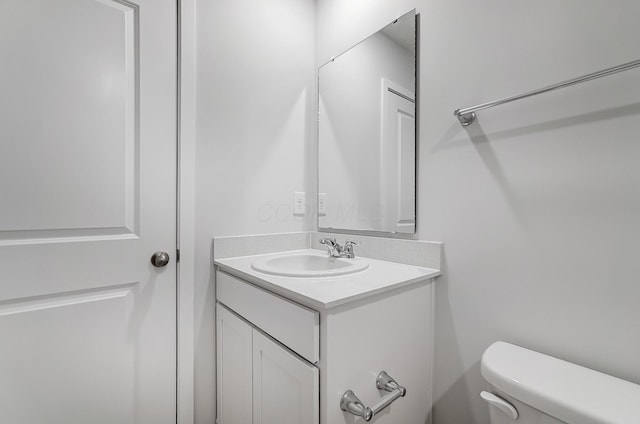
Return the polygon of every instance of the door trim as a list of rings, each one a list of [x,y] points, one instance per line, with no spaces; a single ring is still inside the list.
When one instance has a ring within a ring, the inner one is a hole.
[[[177,265],[176,309],[177,329],[176,406],[176,424],[193,424],[195,420],[194,366],[195,358],[194,348],[195,338],[194,308],[195,266],[195,148],[195,89],[196,73],[195,60],[196,56],[195,45],[196,28],[195,7],[195,0],[176,0],[177,12],[177,111],[177,155],[178,159],[177,176],[177,248],[180,252],[180,261]]]

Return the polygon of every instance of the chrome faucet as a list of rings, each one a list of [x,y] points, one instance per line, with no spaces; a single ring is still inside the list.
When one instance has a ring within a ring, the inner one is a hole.
[[[330,257],[342,258],[356,258],[353,250],[353,245],[359,245],[360,243],[349,240],[345,241],[344,247],[337,242],[335,238],[322,238],[319,242],[327,247],[328,251]]]
[[[337,242],[335,238],[322,238],[319,242],[327,247],[329,255],[329,256],[334,257],[341,257],[341,250],[342,250],[341,246]]]

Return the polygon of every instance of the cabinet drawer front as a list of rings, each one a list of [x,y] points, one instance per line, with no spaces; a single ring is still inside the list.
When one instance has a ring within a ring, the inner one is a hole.
[[[217,289],[216,299],[271,336],[310,362],[315,363],[319,361],[319,313],[280,297],[223,272],[218,271],[216,275]]]

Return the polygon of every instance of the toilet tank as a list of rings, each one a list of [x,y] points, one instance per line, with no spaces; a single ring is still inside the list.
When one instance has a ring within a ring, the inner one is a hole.
[[[489,347],[482,356],[481,371],[483,376],[491,386],[494,393],[509,400],[519,409],[530,407],[541,414],[536,414],[528,410],[520,414],[517,422],[523,424],[543,422],[564,422],[572,424],[640,424],[640,386],[624,380],[546,355],[504,342],[496,342]]]

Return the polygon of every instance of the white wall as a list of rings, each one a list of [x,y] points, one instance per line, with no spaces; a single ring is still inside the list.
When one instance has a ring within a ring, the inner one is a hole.
[[[305,218],[292,216],[293,191],[306,191],[310,199],[315,186],[315,154],[311,141],[316,127],[312,120],[315,108],[314,91],[314,0],[197,0],[197,119],[195,216],[196,250],[195,277],[195,322],[196,330],[195,399],[196,423],[204,424],[214,423],[215,404],[214,343],[214,288],[211,276],[211,238],[215,236],[297,231],[310,229],[314,221],[309,213]]]
[[[640,383],[640,307],[639,261],[640,245],[640,69],[478,113],[480,124],[463,130],[452,115],[454,109],[518,93],[638,58],[640,2],[629,0],[583,2],[579,0],[530,2],[457,0],[453,1],[399,0],[318,0],[316,63],[321,63],[415,6],[421,14],[418,217],[419,238],[445,242],[445,276],[436,283],[435,424],[488,423],[487,408],[477,395],[483,386],[478,364],[483,350],[495,340],[507,340]]]

